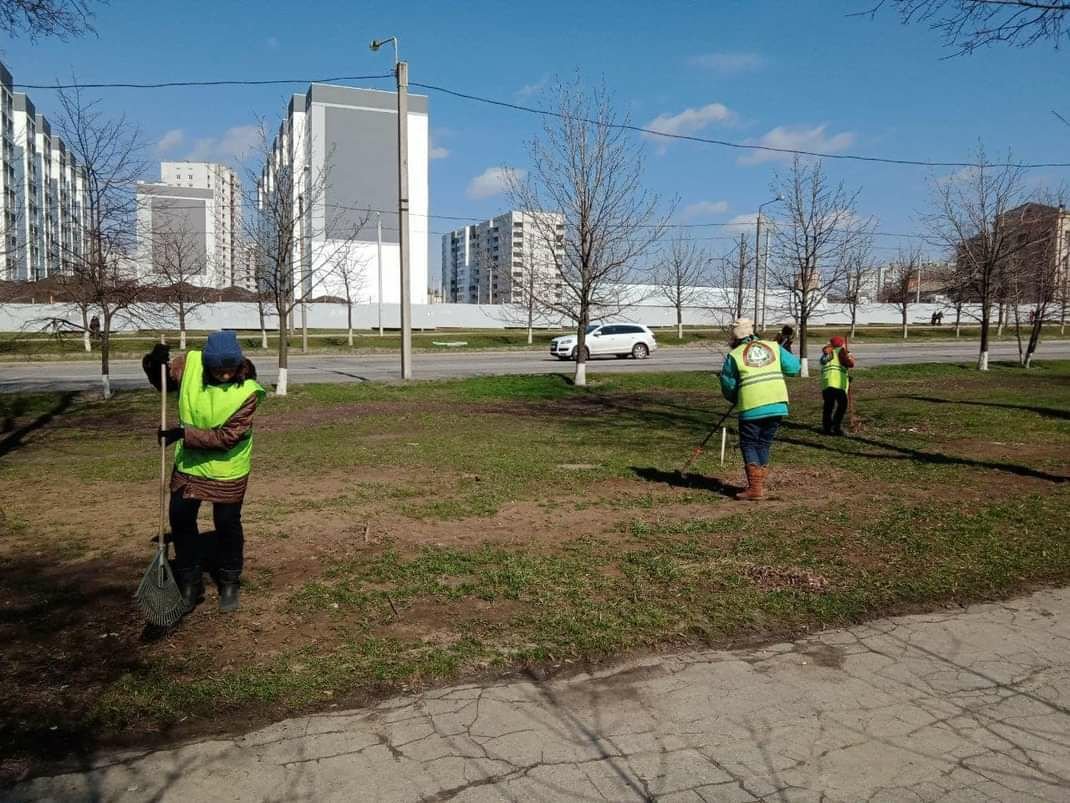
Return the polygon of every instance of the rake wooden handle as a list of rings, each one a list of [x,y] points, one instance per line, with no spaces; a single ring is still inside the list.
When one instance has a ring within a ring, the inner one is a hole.
[[[163,550],[165,546],[165,524],[167,515],[166,506],[166,440],[160,436],[160,510],[158,540],[159,549]],[[160,389],[161,397],[160,420],[160,430],[166,430],[166,408],[167,376],[168,368],[167,363],[162,363],[160,370]],[[165,342],[165,338],[161,336],[161,345]]]

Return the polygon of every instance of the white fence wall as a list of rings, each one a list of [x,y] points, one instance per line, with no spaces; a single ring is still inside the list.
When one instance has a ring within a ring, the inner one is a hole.
[[[496,305],[444,304],[413,304],[413,326],[416,330],[442,328],[486,329],[525,326],[526,316],[523,310]],[[11,332],[43,331],[50,320],[58,318],[80,323],[80,314],[71,306],[60,304],[7,304],[0,307],[0,331]],[[189,316],[187,324],[190,329],[214,330],[224,328],[259,329],[257,305],[250,303],[217,303],[202,307]],[[676,325],[675,311],[671,306],[645,303],[627,309],[612,319],[659,327]],[[310,304],[307,311],[309,328],[346,328],[346,307],[341,304]],[[893,305],[871,304],[858,308],[858,324],[899,324],[901,315]],[[684,311],[684,324],[695,326],[722,326],[732,317],[728,311],[689,306]],[[115,325],[118,330],[178,327],[173,316],[159,308],[138,322],[122,316]],[[813,324],[846,325],[851,316],[846,305],[825,304],[814,317]],[[928,323],[934,311],[944,310],[944,326],[954,323],[954,313],[941,304],[920,304],[909,307],[910,323]],[[364,330],[375,328],[378,322],[378,307],[373,304],[353,305],[354,328]],[[383,326],[390,329],[399,328],[399,304],[383,304],[382,309]],[[767,329],[774,330],[790,320],[787,315],[770,310],[767,315]],[[963,314],[963,324],[974,323],[978,310],[973,307]],[[544,320],[540,324],[563,326],[565,322]],[[269,316],[266,323],[269,329],[275,325],[275,316]],[[294,312],[295,324],[300,325],[300,309]]]

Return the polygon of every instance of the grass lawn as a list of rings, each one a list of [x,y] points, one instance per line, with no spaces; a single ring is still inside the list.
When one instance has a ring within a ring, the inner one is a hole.
[[[552,338],[562,334],[562,330],[536,330],[529,347],[526,329],[444,330],[413,333],[413,347],[420,351],[441,352],[526,349],[546,351]],[[81,336],[74,333],[52,338],[39,332],[12,333],[0,333],[0,362],[34,360],[99,360],[96,344],[92,353],[85,352]],[[345,330],[310,330],[309,352],[320,354],[329,353],[342,354],[396,351],[401,347],[398,331],[387,330],[381,338],[377,331],[355,330],[354,345],[350,348]],[[661,348],[709,344],[723,345],[725,333],[715,328],[686,327],[683,338],[677,338],[675,327],[654,329]],[[159,333],[118,333],[112,340],[112,358],[117,359],[139,359],[159,341]],[[902,342],[901,328],[893,325],[859,327],[852,342],[856,344],[879,342]],[[908,342],[955,339],[953,326],[911,325]],[[809,329],[812,352],[832,334],[847,334],[848,326],[816,326]],[[238,334],[243,349],[253,357],[262,352],[260,331],[243,330]],[[191,348],[203,346],[207,331],[188,332],[188,343]],[[1014,338],[1013,330],[1008,327],[1000,337],[993,325],[991,336],[993,342],[1011,342]],[[960,339],[965,341],[978,339],[979,328],[963,326]],[[1061,327],[1054,325],[1044,327],[1043,337],[1050,339],[1061,337]],[[300,354],[302,339],[299,333],[289,338],[291,353]],[[274,354],[277,348],[277,334],[269,332],[269,353]],[[168,332],[168,343],[178,344],[178,332]],[[780,329],[770,326],[770,337]],[[444,343],[465,344],[448,346]]]
[[[850,439],[820,436],[818,380],[792,380],[792,414],[775,444],[770,500],[754,505],[728,498],[741,473],[733,436],[723,469],[711,449],[686,480],[675,472],[724,407],[710,374],[593,375],[589,389],[574,388],[558,376],[485,378],[403,385],[299,385],[285,398],[269,398],[258,413],[255,466],[245,509],[247,558],[242,611],[228,618],[215,611],[215,593],[167,640],[144,643],[131,596],[152,553],[157,511],[156,399],[150,392],[121,394],[107,404],[71,395],[0,396],[0,632],[5,647],[0,670],[0,766],[9,778],[62,755],[251,726],[292,712],[351,706],[387,692],[526,668],[548,673],[639,651],[779,638],[888,613],[991,598],[1070,578],[1070,363],[1048,362],[1028,372],[1002,365],[983,375],[962,366],[893,367],[856,372],[857,431]]]

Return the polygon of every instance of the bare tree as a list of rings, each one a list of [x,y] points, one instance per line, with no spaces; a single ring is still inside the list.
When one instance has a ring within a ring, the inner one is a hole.
[[[1012,213],[1016,248],[1007,258],[1003,272],[1003,285],[1009,313],[1013,320],[1020,365],[1028,369],[1039,346],[1044,322],[1049,312],[1059,301],[1061,273],[1060,266],[1060,219],[1063,213],[1063,205],[1055,200],[1052,204],[1032,203],[1026,204]],[[1027,323],[1023,326],[1022,307],[1028,312]]]
[[[883,300],[893,305],[900,312],[903,339],[908,338],[909,322],[909,307],[916,301],[918,284],[920,280],[919,274],[922,258],[920,249],[914,248],[907,250],[900,250],[898,254],[889,264],[885,273],[885,285],[883,289]]]
[[[76,157],[84,176],[83,237],[63,255],[70,271],[69,286],[76,304],[85,316],[91,310],[100,315],[101,378],[104,398],[110,398],[110,339],[113,326],[121,316],[136,317],[143,295],[133,258],[134,251],[135,211],[134,188],[144,169],[140,131],[125,115],[109,118],[100,110],[99,101],[86,100],[79,89],[59,91],[60,117],[58,127],[68,148]]]
[[[1016,245],[1011,236],[1012,228],[1007,213],[1019,205],[1023,194],[1023,170],[1008,159],[1006,165],[996,166],[989,162],[983,148],[979,147],[975,166],[959,173],[933,182],[934,209],[927,219],[933,234],[954,254],[960,294],[980,304],[980,337],[978,370],[988,370],[991,310],[998,297],[1003,268]]]
[[[850,324],[849,337],[854,338],[856,332],[858,308],[864,303],[863,291],[874,271],[871,262],[871,239],[861,236],[845,256],[844,265],[843,288],[843,296],[850,315]]]
[[[843,284],[848,270],[848,257],[862,240],[870,236],[871,221],[859,221],[856,212],[858,191],[848,191],[843,183],[833,184],[828,178],[820,161],[810,161],[795,157],[790,173],[777,175],[775,188],[784,199],[786,218],[776,229],[775,249],[778,263],[772,272],[774,281],[786,295],[797,326],[803,377],[809,375],[807,352],[808,338],[807,327],[832,289]]]
[[[334,266],[334,273],[341,285],[347,309],[347,326],[348,344],[351,348],[354,344],[353,323],[353,304],[365,288],[366,282],[365,272],[367,265],[365,261],[352,259],[339,259]]]
[[[64,41],[76,36],[94,32],[92,7],[102,0],[0,0],[0,29],[12,36],[26,35],[32,40],[52,36]]]
[[[706,276],[709,259],[705,252],[692,241],[676,236],[668,245],[657,264],[654,275],[654,279],[660,295],[673,306],[676,314],[677,334],[678,339],[683,339],[683,307],[693,304],[699,293],[699,286]]]
[[[749,269],[748,247],[746,235],[741,234],[739,241],[727,254],[716,258],[713,279],[716,289],[712,296],[714,303],[710,310],[723,327],[727,328],[731,321],[743,317],[747,290]]]
[[[258,291],[268,298],[277,316],[279,334],[277,395],[287,395],[289,334],[295,307],[333,277],[342,263],[350,259],[358,233],[368,218],[367,210],[351,210],[364,214],[359,220],[348,214],[333,214],[325,208],[331,175],[331,153],[326,154],[321,165],[308,165],[296,170],[285,152],[277,151],[265,124],[261,121],[259,128],[259,143],[253,159],[266,166],[262,172],[251,170],[250,183],[255,189],[247,205],[251,211],[242,220],[259,283]],[[295,140],[293,152],[304,153],[306,143]]]
[[[924,23],[942,35],[945,46],[953,50],[953,55],[971,54],[976,49],[995,44],[1005,44],[1022,47],[1048,41],[1057,49],[1070,32],[1065,25],[1067,15],[1070,11],[1070,0],[881,0],[867,14],[874,15],[884,7],[894,8],[904,24]]]
[[[150,279],[161,291],[158,297],[164,306],[171,311],[177,320],[180,340],[179,347],[184,351],[186,347],[188,317],[198,309],[210,302],[210,297],[206,290],[195,283],[204,281],[208,274],[210,259],[206,252],[203,239],[194,232],[177,225],[162,224],[153,216],[153,229],[142,241],[151,252],[150,261],[153,273]]]
[[[659,198],[643,189],[643,146],[620,124],[606,88],[585,89],[578,78],[568,84],[557,79],[548,94],[553,116],[546,116],[543,129],[528,145],[531,173],[508,172],[511,198],[518,209],[533,215],[533,231],[546,249],[560,260],[561,294],[539,299],[541,305],[575,321],[577,329],[575,385],[586,386],[586,331],[594,312],[618,311],[623,303],[615,287],[628,279],[661,238],[668,220],[657,216]],[[553,212],[563,213],[563,224],[554,224]]]

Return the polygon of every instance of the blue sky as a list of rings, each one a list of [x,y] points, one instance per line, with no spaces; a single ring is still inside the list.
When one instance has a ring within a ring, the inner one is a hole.
[[[872,0],[731,0],[503,3],[483,0],[389,3],[331,2],[191,2],[168,4],[114,0],[97,15],[98,36],[67,42],[6,41],[1,56],[18,82],[49,82],[76,74],[81,82],[299,78],[387,72],[391,57],[368,52],[368,40],[397,33],[412,79],[504,100],[535,103],[539,89],[555,74],[604,78],[620,109],[634,123],[724,139],[928,160],[968,160],[980,139],[993,154],[1007,151],[1026,161],[1070,161],[1070,130],[1050,113],[1054,107],[1070,118],[1069,53],[1041,45],[1026,49],[994,48],[947,61],[937,35],[922,25],[903,27],[889,12],[872,19],[847,15],[872,5]],[[524,141],[539,128],[537,117],[432,94],[431,213],[482,218],[502,211],[507,203],[486,171],[505,164],[525,167]],[[276,124],[294,87],[101,91],[106,107],[137,121],[162,158],[231,159],[249,144],[249,128],[260,115]],[[769,184],[786,163],[703,144],[648,142],[647,183],[665,197],[679,196],[678,219],[692,223],[723,223],[741,219],[770,197]],[[919,232],[928,197],[928,169],[834,162],[828,172],[861,190],[860,213],[878,216],[883,232]],[[726,229],[692,230],[714,253],[729,249]],[[1030,180],[1054,185],[1070,177],[1070,171],[1035,171]],[[55,110],[52,94],[36,89],[32,94],[39,110]],[[440,232],[459,224],[434,219],[431,230]],[[431,237],[432,271],[437,264],[438,240]],[[894,249],[896,239],[880,238],[879,245]],[[364,84],[390,89],[389,80]]]

